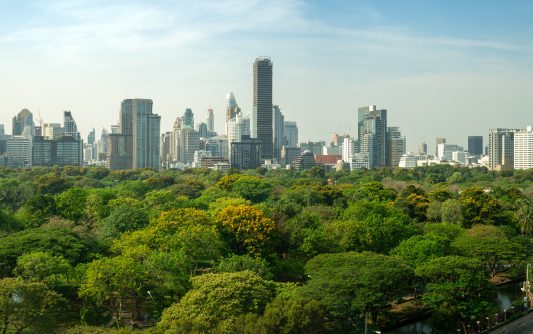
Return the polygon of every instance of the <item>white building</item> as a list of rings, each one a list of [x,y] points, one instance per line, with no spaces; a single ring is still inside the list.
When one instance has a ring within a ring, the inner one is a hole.
[[[526,169],[533,168],[533,134],[532,127],[528,126],[526,130],[522,130],[514,134],[514,169]]]
[[[366,153],[355,153],[352,157],[350,163],[350,168],[351,170],[364,168],[369,169],[371,168],[369,155]]]
[[[227,129],[228,133],[227,137],[228,143],[228,151],[231,152],[231,144],[235,142],[240,142],[243,135],[250,135],[250,117],[243,117],[242,113],[238,113],[234,118],[230,119],[227,123]]]
[[[417,167],[417,162],[419,159],[421,157],[410,153],[406,154],[403,154],[400,160],[398,167],[401,168],[413,168]]]
[[[437,158],[441,160],[451,161],[453,160],[453,156],[452,155],[454,151],[462,151],[462,147],[461,149],[458,145],[452,144],[441,143],[437,145]]]
[[[354,143],[352,139],[348,136],[346,136],[343,141],[342,148],[342,161],[351,163],[352,159],[354,155]]]
[[[469,153],[465,151],[455,151],[453,152],[452,153],[452,161],[457,162],[459,162],[463,164],[467,164],[468,162],[468,157]]]

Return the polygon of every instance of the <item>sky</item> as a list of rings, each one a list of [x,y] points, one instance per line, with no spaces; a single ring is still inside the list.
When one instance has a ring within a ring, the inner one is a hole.
[[[214,108],[215,130],[223,133],[227,92],[234,92],[238,104],[245,113],[252,111],[252,64],[258,56],[269,56],[273,62],[273,103],[279,105],[286,119],[298,123],[301,140],[331,140],[334,133],[356,135],[357,107],[371,105],[388,110],[388,126],[399,126],[406,137],[408,150],[416,151],[423,140],[433,148],[436,137],[446,137],[448,143],[467,145],[467,135],[488,135],[488,129],[496,127],[523,128],[533,123],[533,1],[455,0],[439,1],[423,0],[325,1],[275,0],[265,1],[243,0],[147,1],[125,0],[0,0],[0,122],[10,134],[12,116],[26,107],[45,122],[62,122],[62,111],[70,109],[84,137],[94,127],[99,131],[117,123],[121,100],[128,98],[149,98],[154,100],[154,112],[162,116],[161,131],[170,131],[176,117],[182,115],[186,108],[192,108],[196,122],[205,121],[208,107]]]

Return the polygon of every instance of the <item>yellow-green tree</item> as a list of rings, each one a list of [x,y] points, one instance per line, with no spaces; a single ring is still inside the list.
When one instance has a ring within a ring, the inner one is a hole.
[[[217,222],[222,229],[227,232],[235,251],[239,253],[249,252],[253,254],[258,254],[264,251],[264,247],[272,238],[277,229],[275,222],[271,219],[264,216],[263,212],[254,206],[246,205],[238,205],[234,206],[229,206],[221,210],[217,217]]]

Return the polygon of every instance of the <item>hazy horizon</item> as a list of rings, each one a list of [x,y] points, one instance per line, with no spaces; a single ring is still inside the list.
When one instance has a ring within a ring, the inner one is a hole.
[[[77,0],[33,1],[0,0],[0,74],[4,96],[0,120],[10,134],[12,117],[23,108],[29,108],[37,121],[39,112],[45,122],[62,122],[62,110],[71,110],[84,138],[93,127],[100,133],[101,128],[117,124],[121,100],[128,98],[151,98],[154,102],[154,112],[162,116],[161,132],[170,130],[175,118],[182,115],[186,108],[192,108],[196,122],[204,121],[209,107],[214,109],[216,131],[223,133],[227,92],[234,92],[237,102],[245,113],[252,112],[252,63],[257,56],[270,56],[274,65],[273,103],[280,106],[286,120],[298,122],[301,140],[331,140],[333,133],[356,135],[357,107],[372,104],[388,110],[388,126],[399,126],[406,137],[408,151],[415,151],[423,140],[433,149],[435,137],[446,137],[448,142],[467,146],[467,135],[483,135],[486,141],[489,127],[523,128],[533,123],[533,66],[533,3],[526,1],[507,3],[496,1],[408,1],[268,1],[152,1],[81,1]]]

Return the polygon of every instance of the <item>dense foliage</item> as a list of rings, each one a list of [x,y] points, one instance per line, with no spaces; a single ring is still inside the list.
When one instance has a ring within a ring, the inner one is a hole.
[[[497,173],[481,168],[473,169],[443,166],[421,168],[344,171],[328,175],[318,168],[306,171],[274,170],[231,171],[227,174],[202,169],[158,172],[147,169],[123,171],[79,167],[19,169],[0,169],[0,332],[5,333],[127,333],[135,326],[148,333],[359,333],[366,324],[376,330],[387,324],[388,314],[406,302],[430,311],[443,323],[463,326],[494,312],[494,281],[522,274],[532,250],[533,218],[533,170]]]

